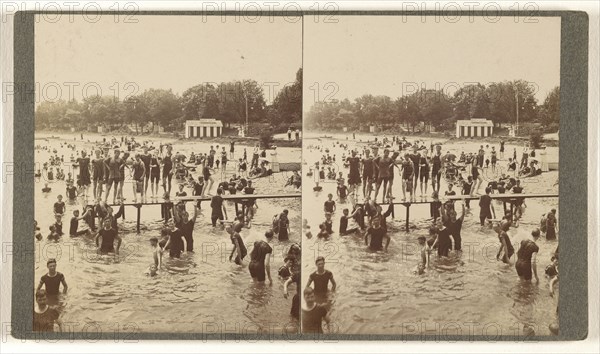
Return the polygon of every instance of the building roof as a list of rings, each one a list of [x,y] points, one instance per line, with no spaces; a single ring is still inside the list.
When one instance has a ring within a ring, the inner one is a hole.
[[[219,127],[223,127],[223,125],[222,121],[215,119],[200,119],[198,120],[186,120],[186,126],[196,126]]]
[[[457,125],[472,126],[488,126],[493,127],[493,122],[494,121],[483,118],[470,118],[472,119],[464,120],[458,120],[456,121]]]

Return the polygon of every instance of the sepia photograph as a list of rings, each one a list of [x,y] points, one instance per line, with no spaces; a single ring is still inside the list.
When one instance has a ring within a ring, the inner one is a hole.
[[[249,334],[263,333],[292,334],[300,332],[299,305],[301,221],[302,71],[302,25],[301,16],[266,16],[253,21],[238,16],[138,15],[131,22],[125,13],[119,22],[112,16],[64,16],[52,22],[42,18],[35,22],[35,265],[35,307],[32,311],[33,331],[50,332],[67,331],[71,332]]]
[[[129,3],[60,11],[9,4],[2,24],[3,130],[2,297],[3,342],[10,346],[72,343],[71,351],[102,342],[113,348],[133,344],[132,351],[153,351],[158,341],[175,350],[242,351],[261,347],[262,352],[275,351],[282,343],[289,351],[315,344],[322,351],[372,351],[395,342],[407,350],[435,351],[440,342],[447,352],[516,345],[547,353],[561,344],[583,348],[597,337],[597,324],[591,320],[598,307],[592,280],[597,272],[596,208],[597,100],[592,31],[598,27],[585,11],[534,11],[519,3],[506,11],[430,9],[428,4],[402,4],[387,10],[358,11],[340,3],[267,3],[221,3],[201,3],[175,11]]]
[[[346,16],[334,25],[304,20],[304,66],[303,213],[302,330],[304,334],[409,335],[436,338],[452,335],[477,336],[491,341],[506,336],[522,337],[558,335],[559,240],[559,142],[561,17],[539,17],[531,18],[475,16],[451,20],[437,16]]]

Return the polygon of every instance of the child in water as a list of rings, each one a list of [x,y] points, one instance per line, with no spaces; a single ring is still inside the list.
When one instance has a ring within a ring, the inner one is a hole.
[[[319,232],[317,235],[317,238],[322,239],[320,238],[327,239],[328,239],[330,235],[328,232],[327,232],[325,223],[321,223],[319,226],[320,231]]]
[[[160,269],[162,266],[162,249],[159,245],[158,239],[156,237],[152,237],[151,239],[150,237],[150,243],[152,252],[153,260],[153,265],[156,271],[156,269]]]
[[[49,228],[50,232],[47,238],[49,241],[53,241],[58,242],[60,238],[60,234],[56,231],[56,227],[55,225],[51,225]]]
[[[306,226],[305,231],[305,235],[307,239],[312,239],[312,235],[313,236],[311,231],[310,226]]]
[[[426,237],[424,236],[419,236],[418,239],[419,246],[421,247],[420,253],[421,257],[421,261],[418,265],[417,268],[416,273],[420,275],[426,272],[426,271],[429,267],[430,254],[430,250],[428,245],[426,241]]]
[[[34,232],[35,238],[37,241],[41,241],[43,238],[43,237],[40,231],[40,227],[38,225],[36,220],[34,220],[34,224],[35,230]]]
[[[326,212],[325,215],[325,219],[324,223],[326,231],[329,235],[333,234],[333,230],[332,213],[328,212]]]
[[[156,265],[152,264],[149,268],[147,273],[146,274],[151,277],[155,277],[157,274],[157,270],[158,270]]]

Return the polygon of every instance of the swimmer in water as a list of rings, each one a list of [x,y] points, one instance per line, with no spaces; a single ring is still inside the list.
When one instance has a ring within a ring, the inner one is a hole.
[[[252,279],[256,282],[263,282],[268,278],[270,286],[272,284],[272,280],[270,272],[270,260],[273,250],[270,244],[272,242],[274,235],[273,231],[267,231],[265,234],[265,240],[255,241],[253,247],[251,254],[250,253],[251,260],[248,267]]]
[[[318,303],[322,303],[327,301],[327,294],[329,290],[328,286],[331,281],[331,291],[334,292],[337,286],[332,272],[325,269],[325,258],[321,256],[317,257],[315,262],[317,269],[316,271],[310,274],[306,287],[309,288],[314,281],[314,294],[316,298]]]
[[[36,290],[38,293],[44,286],[46,294],[51,295],[58,295],[59,293],[61,283],[63,287],[63,294],[67,294],[68,286],[66,282],[65,277],[62,273],[56,271],[57,266],[57,262],[55,258],[50,258],[47,262],[48,273],[41,277],[40,281]]]
[[[306,228],[305,235],[307,239],[312,239],[312,235],[313,236],[311,231],[310,226],[307,226]]]
[[[154,264],[153,264],[149,267],[149,271],[148,275],[152,277],[156,276],[157,274],[157,266]]]
[[[536,283],[539,283],[539,279],[537,273],[537,268],[536,259],[539,248],[536,243],[540,236],[540,229],[535,229],[531,234],[531,238],[527,239],[521,241],[519,250],[517,252],[517,256],[518,258],[515,264],[516,271],[520,279],[524,281],[531,281],[533,275]]]
[[[383,227],[381,227],[380,218],[373,218],[372,222],[372,226],[368,228],[365,234],[365,245],[368,245],[369,249],[373,251],[385,250],[386,252],[390,242],[390,238]],[[383,247],[383,241],[384,237],[386,239],[386,243]]]
[[[150,243],[152,252],[153,260],[153,266],[157,269],[163,268],[162,267],[162,258],[163,252],[160,246],[159,245],[158,240],[156,237],[152,237],[151,239],[150,237]]]
[[[119,254],[119,251],[122,241],[121,237],[117,234],[117,230],[113,229],[111,223],[111,218],[106,218],[103,223],[103,228],[98,233],[95,240],[96,245],[99,249],[99,253],[104,255],[113,252],[117,255]],[[115,249],[114,243],[115,239],[117,241],[117,245]],[[101,243],[99,242],[100,238],[103,239]]]
[[[330,330],[330,319],[326,307],[317,303],[315,300],[315,294],[313,289],[309,287],[305,288],[303,293],[305,301],[306,307],[302,309],[302,332],[304,333],[323,334],[322,324],[324,320],[327,324],[329,332]]]
[[[430,250],[428,245],[426,241],[426,237],[424,236],[419,236],[418,239],[419,246],[421,247],[420,253],[421,255],[421,261],[418,266],[417,268],[417,272],[419,275],[424,273],[425,272],[426,272],[430,265]]]
[[[60,319],[60,313],[54,308],[49,307],[47,301],[46,290],[41,289],[36,292],[36,306],[34,310],[33,321],[33,331],[40,332],[54,332],[54,325],[56,324],[60,332],[62,332],[62,323]]]

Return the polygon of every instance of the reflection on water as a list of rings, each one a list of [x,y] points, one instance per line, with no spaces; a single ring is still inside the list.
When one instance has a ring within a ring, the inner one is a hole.
[[[103,331],[114,331],[117,324],[122,331],[153,332],[255,333],[271,327],[289,333],[298,328],[297,321],[290,316],[291,296],[286,300],[282,295],[283,281],[277,278],[277,268],[283,264],[284,254],[291,243],[300,241],[300,199],[259,200],[256,214],[250,229],[244,229],[241,235],[250,252],[254,241],[263,238],[264,233],[271,225],[273,215],[285,209],[289,210],[291,234],[288,242],[273,241],[273,257],[271,261],[272,286],[253,283],[247,268],[249,256],[242,267],[228,261],[228,257],[233,247],[227,233],[220,228],[212,229],[209,204],[204,201],[194,229],[195,253],[184,254],[180,259],[170,259],[165,255],[163,269],[154,277],[148,276],[148,269],[153,260],[148,238],[155,237],[160,238],[160,230],[164,227],[158,206],[142,206],[142,222],[140,235],[136,233],[136,208],[125,206],[125,220],[119,219],[119,228],[123,241],[119,255],[97,255],[94,238],[86,236],[71,239],[68,235],[68,224],[73,211],[81,201],[67,203],[63,226],[65,234],[59,243],[45,241],[49,225],[53,222],[52,207],[58,194],[65,194],[65,182],[51,182],[51,193],[40,193],[43,183],[35,184],[35,216],[45,240],[37,243],[36,251],[35,276],[37,280],[47,272],[46,259],[54,257],[58,260],[58,271],[64,274],[69,285],[69,293],[60,299],[63,306],[62,322],[78,323],[82,326],[87,323],[97,323]],[[288,177],[283,174],[255,181],[256,194],[294,193],[295,189],[283,188]],[[197,152],[207,152],[209,143],[185,144],[175,146],[175,150],[188,155],[192,148]],[[279,160],[299,159],[299,149],[280,149]],[[59,141],[50,139],[50,146],[67,158],[72,153],[67,148],[60,149]],[[36,162],[40,165],[48,159],[48,151],[36,152]],[[126,198],[132,200],[131,189],[127,184],[122,188]],[[233,203],[225,203],[229,215],[235,215]],[[219,173],[215,178],[215,186],[221,177]],[[188,203],[187,210],[191,212],[192,205]],[[235,145],[240,151],[244,145]],[[296,290],[291,285],[290,294]]]
[[[326,259],[325,268],[333,272],[338,285],[330,315],[337,332],[347,334],[384,334],[443,335],[447,334],[484,335],[491,339],[496,335],[523,335],[525,327],[531,327],[537,335],[549,335],[548,325],[556,320],[556,302],[548,294],[548,280],[544,275],[544,269],[557,245],[542,238],[537,243],[540,249],[537,258],[540,284],[520,282],[513,265],[507,265],[495,259],[500,245],[495,232],[478,224],[479,209],[477,201],[471,201],[472,210],[467,210],[462,230],[462,254],[451,253],[447,259],[438,260],[434,250],[431,258],[432,268],[423,275],[416,275],[415,270],[421,258],[417,241],[418,236],[429,237],[427,228],[431,225],[429,204],[413,205],[410,209],[410,234],[404,230],[405,208],[400,205],[395,205],[395,218],[388,217],[387,221],[391,242],[387,252],[368,252],[362,234],[340,236],[337,232],[343,208],[353,209],[349,201],[341,201],[336,198],[337,210],[332,218],[334,234],[328,241],[316,240],[317,226],[324,221],[323,204],[329,192],[336,196],[336,183],[322,182],[323,190],[317,193],[312,190],[314,184],[305,182],[303,188],[303,218],[307,219],[314,237],[310,240],[303,239],[303,284],[307,283],[309,274],[315,270],[315,258],[323,255]],[[557,205],[557,199],[532,199],[526,201],[527,209],[519,227],[510,229],[509,234],[516,251],[521,240],[534,228],[538,226],[541,215]],[[303,158],[308,164],[304,166],[304,177],[308,167],[321,156],[320,152],[304,150]],[[339,166],[342,149],[332,147],[332,142],[324,140],[320,143],[329,148],[331,154],[337,154]],[[394,183],[394,196],[401,196],[400,183]],[[536,187],[524,179],[525,192]],[[502,203],[494,205],[497,213],[502,210]],[[317,144],[312,139],[304,144]],[[447,189],[443,183],[441,192]]]

